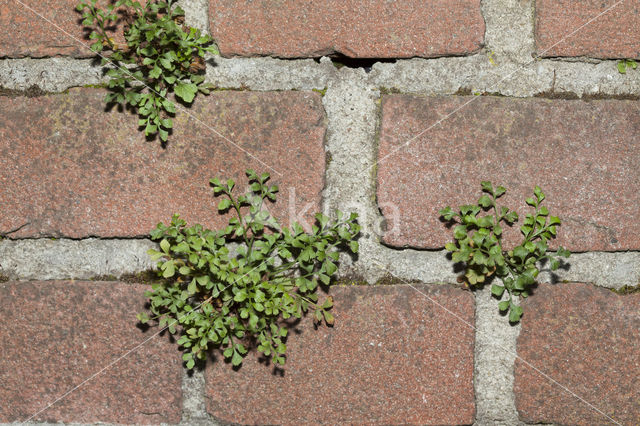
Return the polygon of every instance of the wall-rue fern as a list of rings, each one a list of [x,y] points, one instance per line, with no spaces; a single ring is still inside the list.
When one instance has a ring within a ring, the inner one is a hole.
[[[525,215],[524,223],[520,228],[524,240],[512,250],[504,250],[501,243],[503,233],[502,222],[510,226],[518,222],[518,214],[504,206],[499,207],[496,202],[507,190],[501,186],[494,188],[491,182],[485,181],[481,183],[483,194],[474,205],[464,205],[455,210],[448,206],[438,212],[450,225],[457,224],[454,228],[454,242],[449,243],[444,247],[451,253],[453,262],[461,262],[465,264],[465,273],[463,278],[470,286],[481,286],[495,276],[500,279],[502,284],[494,282],[491,286],[491,293],[500,300],[506,289],[509,298],[499,303],[499,310],[504,313],[509,313],[509,320],[514,323],[519,322],[523,312],[522,308],[513,301],[519,296],[527,298],[530,289],[539,273],[538,262],[548,261],[552,270],[556,270],[560,265],[559,259],[548,251],[548,241],[556,236],[558,226],[562,223],[558,217],[550,215],[547,207],[542,205],[545,195],[537,185],[534,190],[534,197],[526,199],[526,203],[534,209],[534,213]],[[570,252],[561,247],[557,251],[557,256],[570,257]],[[494,214],[478,215],[492,210]]]
[[[204,82],[205,53],[219,53],[211,37],[194,28],[184,26],[184,11],[177,5],[175,0],[148,0],[144,7],[137,1],[127,0],[111,1],[104,10],[97,7],[97,0],[87,0],[77,5],[76,9],[83,14],[82,24],[90,29],[91,49],[102,57],[101,65],[109,65],[106,75],[110,77],[108,85],[110,92],[105,98],[105,103],[126,105],[139,115],[138,123],[148,137],[154,138],[157,134],[165,144],[174,123],[171,118],[175,113],[176,105],[170,98],[172,93],[184,103],[191,104],[198,93],[208,94],[212,86]],[[107,33],[108,29],[117,27],[124,20],[124,45],[119,45]]]
[[[335,323],[330,311],[334,303],[331,296],[319,301],[318,284],[329,285],[336,271],[340,250],[358,252],[357,236],[360,230],[355,213],[345,216],[339,210],[335,221],[321,214],[316,215],[316,223],[309,234],[296,222],[290,228],[284,227],[263,207],[265,200],[275,201],[277,186],[268,184],[269,174],[259,175],[248,169],[250,192],[235,198],[232,192],[236,183],[232,180],[223,182],[216,178],[210,181],[215,194],[223,197],[217,207],[221,214],[230,210],[234,213],[225,228],[214,232],[199,225],[189,226],[176,214],[168,226],[161,223],[150,233],[153,239],[160,242],[160,251],[150,249],[149,254],[158,261],[159,273],[166,280],[153,286],[149,292],[151,317],[146,313],[139,314],[138,319],[145,324],[150,319],[158,321],[160,327],[168,326],[170,333],[181,333],[177,343],[184,349],[183,359],[190,370],[198,360],[205,360],[209,349],[218,348],[234,366],[240,365],[251,346],[280,365],[285,364],[287,319],[300,318],[311,310],[316,322]],[[229,248],[232,242],[240,243],[236,249]]]

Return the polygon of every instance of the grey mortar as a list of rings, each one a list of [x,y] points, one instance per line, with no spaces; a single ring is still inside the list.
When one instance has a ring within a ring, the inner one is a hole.
[[[35,85],[46,92],[61,92],[69,88],[78,86],[99,84],[107,81],[102,75],[101,67],[92,65],[92,59],[78,59],[55,57],[56,58],[36,59],[29,58],[17,59],[6,59],[0,60],[0,87],[16,90],[25,90]]]
[[[209,415],[206,410],[206,385],[204,371],[195,369],[190,373],[185,370],[182,383],[183,399],[183,408],[181,425],[212,426],[221,426],[225,423],[218,422]],[[215,365],[213,368],[226,366]]]
[[[185,24],[188,26],[199,29],[204,33],[210,34],[209,29],[208,0],[179,0],[178,4],[185,12]]]
[[[615,289],[619,289],[625,286],[640,286],[640,252],[588,252],[586,253],[574,253],[567,259],[561,259],[568,264],[569,269],[562,269],[552,272],[547,268],[542,269],[537,281],[550,283],[561,282],[579,282],[592,283],[598,286]]]
[[[476,401],[476,425],[480,426],[499,425],[513,425],[520,424],[515,404],[515,397],[513,392],[514,378],[514,364],[516,357],[516,340],[519,334],[521,325],[513,326],[509,324],[508,317],[500,315],[498,309],[499,300],[491,296],[490,289],[486,288],[475,292],[476,310],[475,324],[476,328],[476,337],[474,360],[474,385]]]
[[[79,240],[61,239],[57,240],[41,239],[10,240],[6,239],[0,242],[0,273],[9,279],[26,280],[79,279],[88,279],[97,276],[113,276],[117,277],[130,273],[134,273],[155,268],[155,264],[146,253],[149,248],[155,248],[156,244],[148,240],[111,240],[91,239]]]
[[[375,195],[375,182],[377,147],[375,141],[379,117],[379,105],[380,93],[378,89],[368,84],[366,73],[360,69],[341,68],[337,73],[336,79],[330,81],[323,101],[328,120],[326,139],[326,149],[331,157],[325,176],[325,188],[323,195],[325,215],[333,215],[336,209],[347,213],[356,212],[362,229],[359,241],[360,249],[357,260],[353,262],[349,256],[342,256],[341,277],[357,276],[373,283],[387,275],[412,280],[456,282],[451,267],[442,252],[424,252],[412,250],[396,250],[380,245],[380,239],[383,220],[377,205]]]
[[[283,90],[302,90],[323,89],[336,78],[336,70],[329,58],[322,58],[319,63],[312,59],[290,60],[283,60],[265,57],[259,58],[234,58],[230,59],[216,56],[207,68],[207,80],[219,87],[239,89],[246,89],[260,91]]]

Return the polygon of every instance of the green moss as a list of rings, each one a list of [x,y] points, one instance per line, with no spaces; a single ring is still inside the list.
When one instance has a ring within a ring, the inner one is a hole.
[[[0,96],[6,96],[11,98],[22,97],[26,97],[31,98],[49,95],[54,94],[61,94],[58,92],[48,92],[43,90],[36,85],[33,85],[28,88],[23,90],[11,89],[5,88],[0,85]],[[68,94],[68,90],[66,90],[60,93],[67,94]]]
[[[640,293],[640,282],[639,284],[635,286],[631,286],[627,285],[622,287],[618,289],[610,289],[615,293],[621,295],[627,295],[631,294]]]
[[[324,89],[312,89],[312,91],[313,91],[320,94],[323,98],[324,97],[327,91],[327,87],[322,88]]]
[[[159,277],[157,271],[151,270],[148,270],[135,273],[124,274],[118,277],[111,275],[103,275],[95,276],[90,279],[93,281],[115,281],[133,284],[153,284],[161,282],[163,279]]]
[[[325,168],[328,168],[331,163],[333,159],[332,160],[332,155],[330,151],[327,151],[325,155]]]
[[[108,88],[108,84],[106,83],[101,83],[99,84],[88,84],[81,86],[84,88]]]
[[[380,87],[379,90],[382,95],[396,94],[400,94],[401,93],[399,89],[394,88]]]
[[[0,283],[4,283],[9,281],[11,279],[7,276],[2,274],[0,274]]]
[[[216,87],[212,89],[211,88],[211,92],[216,92],[235,91],[246,91],[250,90],[248,86],[247,86],[243,84],[239,87]]]

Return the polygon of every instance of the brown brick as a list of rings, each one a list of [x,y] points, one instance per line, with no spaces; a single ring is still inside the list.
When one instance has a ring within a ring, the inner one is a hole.
[[[330,290],[335,299],[334,314],[336,319],[334,328],[324,326],[314,329],[310,318],[304,318],[288,337],[287,346],[288,360],[282,371],[258,362],[256,354],[250,353],[237,373],[221,360],[209,365],[206,370],[208,411],[218,419],[245,424],[469,424],[474,422],[473,358],[474,331],[408,285],[370,287],[335,287]],[[470,293],[452,287],[415,285],[415,287],[434,301],[453,311],[470,324],[474,324],[474,302]]]
[[[88,47],[93,43],[87,38],[89,33],[83,30],[81,14],[74,9],[80,0],[21,0],[20,2],[14,1],[7,1],[0,3],[0,28],[4,29],[0,33],[0,57],[43,57],[61,55],[65,55],[77,57],[89,57],[94,55]]]
[[[336,53],[358,58],[427,57],[468,54],[482,47],[485,27],[481,13],[479,0],[459,0],[454,4],[446,0],[416,0],[397,2],[378,0],[366,2],[355,0],[333,0],[318,2],[295,0],[278,1],[226,0],[212,0],[209,8],[211,32],[219,45],[221,53],[226,56],[269,55],[283,57],[316,57]]]
[[[453,207],[474,202],[481,196],[480,181],[487,180],[508,189],[500,203],[518,211],[522,217],[531,210],[523,201],[532,195],[534,186],[539,185],[547,196],[546,204],[553,215],[560,216],[563,222],[556,243],[576,251],[640,249],[640,146],[636,141],[640,135],[640,102],[612,100],[585,101],[577,100],[520,99],[491,97],[419,97],[392,95],[383,98],[378,174],[378,202],[389,224],[383,240],[389,245],[439,249],[454,237],[439,219],[438,210],[448,205]],[[505,242],[510,243],[521,239],[518,226],[506,231]]]
[[[598,0],[536,0],[536,26],[535,33],[538,55],[547,57],[560,56],[584,56],[600,58],[640,58],[640,33],[637,29],[640,25],[640,4],[636,1]]]
[[[217,214],[218,199],[214,197],[208,180],[214,177],[233,178],[238,181],[237,195],[246,189],[245,168],[271,172],[272,181],[280,186],[279,200],[268,208],[286,223],[292,211],[304,222],[319,210],[324,179],[325,155],[323,145],[326,124],[320,96],[312,92],[288,92],[264,93],[224,91],[198,98],[188,114],[179,111],[174,123],[175,131],[166,149],[161,148],[159,141],[146,142],[143,133],[137,130],[137,117],[128,113],[104,112],[104,90],[78,89],[65,94],[33,98],[0,98],[0,154],[0,182],[3,188],[0,197],[5,212],[0,219],[0,231],[5,232],[21,227],[12,237],[65,236],[79,238],[90,236],[145,236],[160,221],[167,222],[173,213],[179,213],[190,223],[198,222],[211,227],[226,225],[226,218]]]
[[[0,365],[0,422],[25,421],[74,388],[79,387],[34,417],[32,421],[90,423],[97,422],[120,423],[174,423],[180,421],[182,393],[181,389],[182,365],[179,353],[166,335],[157,336],[142,344],[156,332],[152,329],[143,333],[137,326],[136,313],[144,310],[146,286],[109,282],[11,282],[0,284],[0,315],[3,320]],[[104,369],[117,360],[111,367]]]
[[[523,304],[524,313],[521,332],[517,344],[517,351],[520,358],[516,360],[515,375],[515,387],[516,403],[521,420],[530,423],[544,423],[582,425],[611,424],[609,417],[619,424],[630,425],[640,425],[640,403],[639,394],[640,372],[640,293],[622,296],[605,289],[586,284],[564,284],[560,285],[542,285]],[[551,378],[545,378],[523,362],[529,363]]]

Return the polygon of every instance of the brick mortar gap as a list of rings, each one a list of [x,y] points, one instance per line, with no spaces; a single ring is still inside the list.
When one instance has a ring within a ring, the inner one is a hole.
[[[590,63],[542,59],[525,67],[512,61],[499,59],[492,64],[487,52],[470,56],[429,59],[402,59],[395,62],[375,62],[370,72],[363,74],[366,84],[375,88],[393,90],[401,93],[433,95],[453,95],[462,90],[481,93],[492,93],[503,96],[524,97],[557,93],[580,98],[584,96],[597,96],[601,98],[632,96],[640,96],[640,72],[629,72],[624,75],[618,73],[616,60],[604,60],[596,64]],[[215,57],[216,66],[207,65],[207,79],[220,87],[260,91],[325,89],[330,83],[345,79],[345,69],[336,69],[329,58],[322,58],[319,62],[312,59],[282,60],[267,57],[261,58],[236,58],[230,59]],[[48,93],[61,93],[70,88],[104,84],[107,80],[101,76],[101,67],[91,65],[91,59],[54,58],[24,59],[0,59],[0,87],[9,90],[24,91],[34,86]],[[497,85],[504,76],[512,76]]]
[[[475,425],[480,426],[500,424],[520,424],[514,394],[516,348],[517,338],[520,332],[521,325],[511,326],[506,316],[498,315],[498,300],[492,296],[489,287],[474,292],[476,309],[475,327],[474,373],[474,385],[476,404],[476,421]]]

